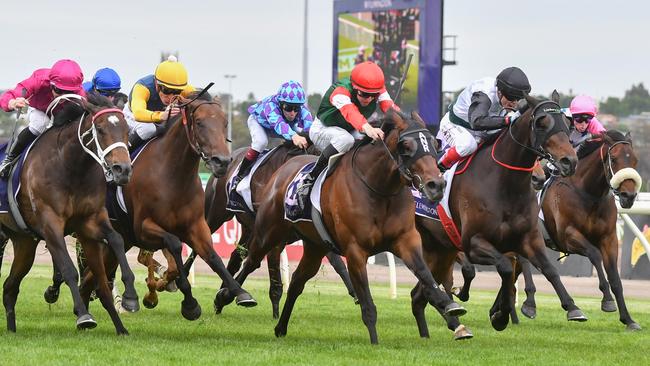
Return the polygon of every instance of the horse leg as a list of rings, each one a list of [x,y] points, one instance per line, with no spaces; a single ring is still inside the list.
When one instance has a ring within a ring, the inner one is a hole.
[[[157,242],[161,240],[164,248],[168,249],[173,256],[177,268],[182,268],[183,266],[181,254],[182,250],[182,242],[178,237],[166,231],[147,217],[142,224],[142,228],[141,241],[145,243],[150,242]],[[192,294],[191,287],[187,278],[187,274],[183,271],[180,271],[177,281],[177,286],[183,294],[184,298],[181,304],[181,313],[186,320],[195,320],[199,318],[201,314],[201,308],[199,304]]]
[[[50,224],[43,227],[43,236],[54,263],[60,269],[66,284],[70,289],[72,295],[74,306],[74,313],[77,317],[76,325],[78,329],[90,329],[96,327],[97,323],[87,309],[87,307],[81,297],[79,287],[79,276],[71,258],[68,254],[63,233],[63,222],[57,215],[48,215],[48,213],[43,213],[44,221]]]
[[[12,241],[14,249],[14,257],[9,274],[4,283],[3,290],[3,303],[5,308],[7,325],[7,329],[12,332],[16,332],[16,321],[15,306],[19,292],[19,288],[22,280],[27,274],[31,268],[33,264],[35,256],[36,246],[38,242],[30,237],[16,234],[12,237]]]
[[[516,288],[517,280],[522,270],[521,264],[517,257],[516,253],[512,253],[509,257],[510,257],[511,263],[514,270],[513,272],[512,281],[513,285],[511,289],[511,298],[512,300],[510,316],[513,324],[519,324],[519,320],[515,304],[517,300],[517,292]]]
[[[447,293],[440,290],[431,273],[426,265],[422,256],[421,241],[421,237],[417,230],[413,229],[412,231],[405,234],[392,246],[392,252],[399,257],[412,272],[421,283],[423,287],[424,294],[431,305],[437,308],[444,309],[444,315],[457,316],[463,316],[467,311],[461,306],[452,300]]]
[[[178,277],[179,273],[178,266],[177,268],[173,255],[166,249],[161,250],[167,262],[168,268],[156,261],[152,256],[153,265],[154,263],[154,270],[157,275],[160,276],[160,280],[157,285],[157,291],[176,292],[178,289],[176,285],[175,281]],[[189,275],[189,268],[185,273]]]
[[[60,294],[60,288],[63,282],[64,282],[63,277],[61,273],[55,264],[53,264],[53,268],[52,285],[48,286],[43,295],[45,300],[48,304],[52,304],[57,302]]]
[[[521,256],[518,256],[519,263],[521,264],[522,273],[524,278],[525,287],[526,299],[523,303],[521,308],[521,312],[528,318],[533,319],[536,317],[536,305],[535,298],[536,288],[533,280],[531,263],[526,259]]]
[[[282,296],[283,288],[280,265],[280,256],[285,246],[281,245],[273,248],[267,255],[267,265],[269,273],[270,284],[269,289],[269,296],[272,306],[272,314],[274,319],[278,319],[279,315],[279,308],[280,300]]]
[[[498,331],[504,330],[508,325],[513,302],[511,295],[512,295],[513,279],[512,281],[513,269],[512,264],[508,258],[501,253],[489,242],[480,235],[473,235],[470,240],[470,250],[468,254],[472,263],[495,265],[498,272],[501,278],[501,287],[495,303],[490,311],[490,318],[493,328]]]
[[[573,299],[568,293],[561,280],[556,268],[551,264],[545,253],[545,246],[540,233],[536,230],[530,233],[528,237],[524,240],[522,247],[522,255],[530,261],[532,265],[539,269],[546,278],[552,285],[560,300],[562,308],[567,312],[567,320],[572,321],[586,321],[587,319],[580,309],[576,306]]]
[[[601,247],[605,270],[618,306],[620,315],[619,320],[626,325],[626,329],[632,331],[641,330],[641,326],[632,319],[627,309],[623,294],[623,289],[617,267],[618,247],[618,242],[615,232],[601,241]]]
[[[589,242],[585,242],[583,247],[579,254],[587,256],[597,272],[599,283],[599,288],[603,295],[601,302],[601,310],[605,312],[614,312],[617,310],[615,301],[610,291],[610,285],[605,274],[603,267],[603,256],[599,250]]]
[[[122,300],[121,304],[122,308],[130,312],[137,312],[139,308],[138,296],[134,284],[135,280],[135,276],[131,269],[126,257],[125,247],[123,238],[111,227],[107,211],[104,209],[100,215],[99,219],[102,236],[112,250],[113,254],[119,265],[121,272],[121,280],[125,287],[124,291],[122,295]],[[109,282],[107,278],[111,294],[113,289],[114,276]],[[105,275],[106,269],[102,263],[101,268]],[[100,287],[102,282],[99,281]]]
[[[147,268],[147,277],[145,281],[147,286],[148,291],[143,298],[143,304],[146,308],[151,309],[155,308],[158,303],[158,294],[157,296],[158,281],[155,275],[155,265],[153,262],[153,252],[144,249],[140,249],[137,258],[138,262],[143,265]]]
[[[209,228],[205,220],[198,220],[190,229],[186,242],[191,244],[192,247],[197,253],[210,267],[213,271],[217,273],[224,283],[225,287],[218,292],[227,291],[231,296],[235,296],[237,305],[247,307],[252,307],[257,305],[256,300],[245,290],[241,286],[228,271],[224,265],[223,262],[214,249],[213,246]]]
[[[319,246],[312,243],[305,242],[303,255],[296,270],[292,275],[288,290],[286,299],[278,322],[274,329],[275,337],[282,337],[286,336],[289,322],[293,308],[298,297],[303,291],[306,282],[317,274],[320,268],[322,259],[326,252]],[[250,259],[250,254],[245,263]],[[251,244],[255,243],[252,240]]]
[[[338,254],[332,252],[328,252],[326,256],[330,264],[335,270],[343,281],[347,289],[348,293],[354,300],[355,304],[360,303],[357,297],[353,286],[347,269],[345,264],[341,258]]]
[[[468,301],[470,296],[469,293],[471,283],[475,277],[476,273],[474,265],[468,260],[466,255],[462,252],[458,252],[456,258],[456,262],[460,264],[463,278],[464,281],[463,286],[456,296],[460,300],[464,302]]]
[[[128,331],[124,326],[119,316],[114,304],[111,290],[108,284],[108,279],[102,259],[101,248],[103,242],[99,241],[79,235],[79,238],[86,254],[86,263],[91,272],[94,274],[97,285],[96,293],[102,305],[109,315],[114,325],[118,335],[128,335]],[[122,246],[122,253],[124,253],[123,244]],[[132,271],[130,276],[133,276]],[[137,305],[137,296],[136,303]]]
[[[412,313],[415,319],[417,324],[420,337],[424,338],[428,338],[430,337],[426,320],[425,312],[426,306],[428,303],[426,298],[424,295],[424,289],[419,281],[411,291],[411,305]]]

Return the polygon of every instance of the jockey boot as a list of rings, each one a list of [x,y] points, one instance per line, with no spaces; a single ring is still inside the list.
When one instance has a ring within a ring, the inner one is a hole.
[[[7,154],[5,158],[0,165],[0,178],[7,179],[9,175],[11,168],[24,149],[36,139],[37,135],[33,134],[28,127],[22,130],[18,135],[13,143],[9,148]]]
[[[320,174],[327,166],[330,157],[338,153],[338,150],[331,144],[324,149],[314,167],[305,177],[302,184],[297,188],[297,198],[298,204],[301,210],[304,210],[309,199],[310,192],[313,185]]]
[[[241,180],[250,173],[252,168],[260,153],[250,147],[242,160],[237,174],[233,180],[233,187],[236,187]]]
[[[133,152],[135,150],[145,142],[137,133],[133,132],[134,133],[131,133],[128,139],[129,147],[129,152]]]
[[[449,169],[456,163],[462,159],[462,157],[457,151],[455,146],[448,149],[438,163],[438,167],[441,172],[443,172]]]

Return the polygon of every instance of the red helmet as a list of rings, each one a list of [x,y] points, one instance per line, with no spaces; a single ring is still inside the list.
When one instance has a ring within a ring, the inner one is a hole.
[[[50,83],[59,89],[75,93],[81,90],[83,79],[83,74],[80,67],[75,61],[64,59],[56,62],[52,67],[49,74]]]
[[[379,66],[373,62],[369,61],[366,61],[355,66],[351,73],[351,83],[354,88],[367,93],[379,93],[384,87],[384,76],[383,72]]]

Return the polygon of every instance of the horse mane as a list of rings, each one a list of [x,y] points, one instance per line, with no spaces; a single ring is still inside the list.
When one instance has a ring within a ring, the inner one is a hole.
[[[113,108],[114,106],[110,99],[94,91],[92,91],[87,93],[87,101],[96,106],[104,107]]]
[[[61,109],[54,114],[52,122],[52,126],[63,126],[68,124],[78,119],[82,116],[86,109],[80,104],[76,102],[68,101],[70,102],[65,103]]]
[[[588,140],[582,144],[580,148],[577,151],[578,158],[579,160],[589,155],[602,146],[605,142],[602,135],[605,135],[611,139],[615,142],[622,141],[627,141],[626,136],[621,132],[617,130],[608,130],[610,131],[605,131],[600,135],[595,135],[593,139]]]

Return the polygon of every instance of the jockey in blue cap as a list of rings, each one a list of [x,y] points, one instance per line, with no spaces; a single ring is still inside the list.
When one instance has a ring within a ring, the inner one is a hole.
[[[116,71],[110,68],[102,68],[96,72],[91,82],[87,82],[83,83],[83,87],[86,92],[90,92],[93,91],[98,93],[111,99],[121,90],[121,80]]]

